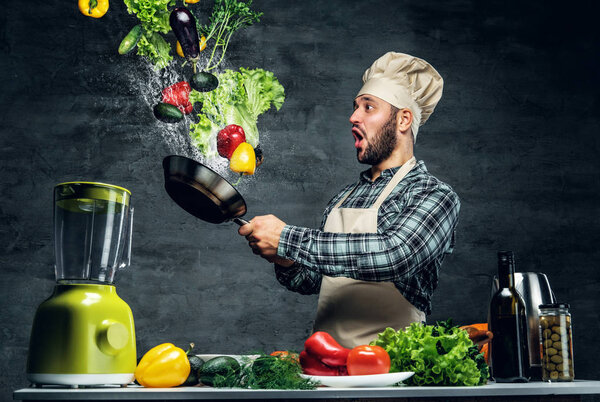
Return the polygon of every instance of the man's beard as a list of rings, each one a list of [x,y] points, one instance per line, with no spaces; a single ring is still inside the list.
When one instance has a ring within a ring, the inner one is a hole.
[[[364,152],[364,156],[360,158],[358,149],[357,152],[357,158],[360,163],[372,165],[377,165],[388,158],[392,153],[395,148],[397,143],[396,128],[396,121],[395,114],[391,114],[388,120],[368,144]]]

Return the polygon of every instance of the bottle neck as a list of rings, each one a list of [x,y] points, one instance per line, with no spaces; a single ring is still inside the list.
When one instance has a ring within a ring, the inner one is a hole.
[[[514,258],[512,253],[498,253],[498,270],[499,288],[514,288],[514,275],[515,269]]]

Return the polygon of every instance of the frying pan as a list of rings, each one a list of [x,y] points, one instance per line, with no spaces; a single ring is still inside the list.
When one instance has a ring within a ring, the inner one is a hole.
[[[163,165],[166,191],[175,202],[183,209],[192,215],[205,221],[216,224],[231,220],[241,226],[249,222],[241,218],[247,211],[246,204],[242,196],[229,182],[214,171],[206,166],[189,158],[177,155],[171,155],[164,158]]]

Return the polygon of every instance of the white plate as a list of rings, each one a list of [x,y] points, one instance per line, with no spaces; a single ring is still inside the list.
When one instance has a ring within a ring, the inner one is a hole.
[[[351,387],[379,387],[390,386],[409,378],[415,373],[413,372],[396,372],[393,373],[370,375],[340,376],[315,376],[302,374],[302,377],[318,381],[323,385],[331,387],[338,387],[342,388]]]

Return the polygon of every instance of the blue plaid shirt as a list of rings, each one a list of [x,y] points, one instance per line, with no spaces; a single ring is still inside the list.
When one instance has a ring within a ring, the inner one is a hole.
[[[359,233],[355,234],[323,232],[325,222],[331,210],[348,192],[353,191],[340,208],[368,208],[372,205],[400,167],[384,170],[376,180],[371,181],[370,170],[362,171],[358,185],[354,183],[345,188],[329,202],[319,230],[296,226],[286,225],[281,234],[277,255],[295,261],[294,265],[288,268],[275,265],[275,271],[278,281],[289,289],[304,294],[319,293],[322,275],[334,277],[342,276],[365,281],[392,281],[405,298],[416,307],[427,314],[431,313],[431,296],[438,283],[439,269],[446,254],[451,253],[454,243],[454,231],[457,223],[460,206],[459,198],[450,186],[440,181],[428,172],[423,162],[419,161],[415,167],[405,176],[379,208],[377,233]]]

